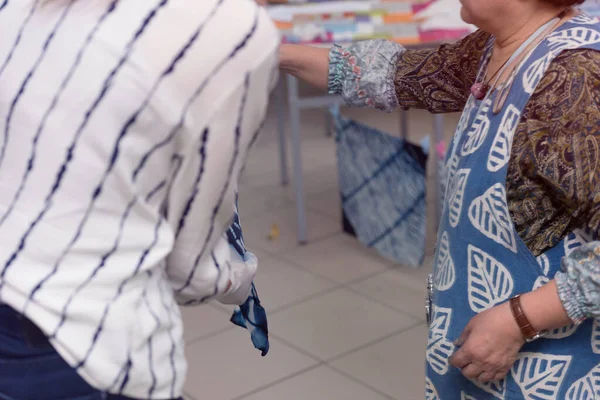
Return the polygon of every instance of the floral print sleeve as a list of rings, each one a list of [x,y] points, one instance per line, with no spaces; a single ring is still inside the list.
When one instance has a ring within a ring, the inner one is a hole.
[[[406,108],[422,108],[436,113],[461,111],[469,96],[469,89],[475,80],[479,63],[490,37],[487,33],[477,32],[456,43],[444,45],[432,49],[408,50],[396,43],[381,39],[358,42],[346,48],[335,45],[330,52],[329,77],[329,91],[333,94],[340,94],[351,107],[369,107],[389,112],[399,107]]]
[[[346,49],[336,45],[332,49],[330,53],[329,76],[329,93],[334,94],[341,94],[347,103],[353,107],[370,107],[383,111],[390,112],[399,107],[394,88],[394,78],[397,62],[401,54],[406,50],[394,42],[378,39],[358,42]]]
[[[562,270],[555,277],[559,295],[564,307],[572,321],[578,324],[589,318],[600,318],[600,242],[591,242],[581,247],[563,259]]]

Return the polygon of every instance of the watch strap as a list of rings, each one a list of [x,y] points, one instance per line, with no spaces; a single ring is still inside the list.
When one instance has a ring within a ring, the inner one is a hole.
[[[510,300],[510,305],[511,311],[524,339],[528,342],[532,341],[542,336],[542,333],[537,331],[531,324],[529,320],[523,310],[521,304],[521,296],[517,295]]]

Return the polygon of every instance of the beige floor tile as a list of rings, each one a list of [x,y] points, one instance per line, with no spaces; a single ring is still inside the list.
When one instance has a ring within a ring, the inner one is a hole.
[[[182,307],[181,309],[184,326],[184,339],[186,343],[202,337],[205,337],[233,326],[229,320],[231,316],[216,308],[213,304],[207,304],[193,307]]]
[[[345,234],[339,234],[325,240],[319,241],[283,254],[281,257],[316,274],[340,283],[345,283],[371,275],[385,269],[391,262],[378,256],[376,252],[363,246],[354,238]]]
[[[270,211],[287,206],[291,206],[292,202],[289,195],[289,188],[278,185],[274,185],[261,188],[240,188],[238,204],[239,204],[239,210],[242,226],[244,229],[244,222],[245,218]]]
[[[399,400],[422,400],[424,396],[425,364],[425,349],[427,338],[427,330],[424,324],[337,360],[332,363],[334,367],[371,386],[377,388],[382,392]]]
[[[283,307],[302,300],[307,299],[314,295],[337,286],[334,282],[318,277],[295,266],[290,266],[288,262],[273,258],[268,258],[260,263],[259,271],[255,280],[258,293],[262,303],[267,311]]]
[[[415,319],[407,315],[395,311],[345,289],[341,289],[321,297],[318,297],[271,316],[270,321],[270,328],[273,334],[284,339],[295,346],[321,359],[326,360],[364,345],[397,331],[415,324]]]
[[[187,349],[187,354],[189,366],[185,391],[196,399],[229,400],[260,388],[317,364],[314,360],[292,349],[275,339],[271,339],[271,352],[265,357],[261,357],[259,352],[253,348],[248,333],[241,328],[228,331],[224,333],[190,345]]]
[[[295,206],[291,206],[273,211],[266,214],[250,217],[245,217],[242,223],[247,246],[250,250],[255,246],[270,253],[282,253],[298,247],[296,228],[296,210]],[[307,214],[308,233],[309,243],[313,242],[341,231],[341,224],[333,219],[310,211]],[[279,235],[276,239],[270,240],[268,236],[273,225],[277,225],[279,230]]]
[[[280,152],[279,144],[278,140],[273,140],[262,145],[256,146],[250,151],[240,182],[242,186],[258,188],[271,185],[279,185],[281,181]],[[302,168],[305,180],[311,180],[306,177],[318,171],[327,170],[332,171],[331,176],[337,177],[337,161],[335,143],[333,139],[322,136],[320,137],[313,137],[303,138],[301,151],[302,157]],[[288,151],[288,169],[290,182],[293,189],[293,172],[291,155]],[[263,179],[267,176],[270,180]]]
[[[425,281],[421,282],[417,285],[414,279],[407,278],[407,274],[416,272],[405,268],[399,267],[391,269],[366,280],[352,285],[353,289],[370,297],[384,303],[389,306],[407,313],[416,318],[425,321],[424,304],[426,293],[426,288]]]
[[[387,398],[380,395],[368,388],[323,365],[322,366],[290,379],[247,397],[242,400],[357,400],[384,400]]]
[[[308,208],[314,211],[322,213],[331,217],[338,221],[342,221],[342,212],[341,197],[338,189],[332,189],[334,190],[329,190],[319,193],[307,195],[306,199]]]

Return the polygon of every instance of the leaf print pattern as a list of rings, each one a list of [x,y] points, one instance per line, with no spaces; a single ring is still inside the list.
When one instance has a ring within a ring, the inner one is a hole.
[[[600,365],[595,367],[586,375],[573,383],[569,388],[566,394],[566,400],[588,400],[600,398]]]
[[[600,43],[600,32],[590,28],[581,26],[580,26],[552,33],[548,38],[549,45],[552,53],[555,55],[562,51],[587,46],[598,43]]]
[[[435,387],[429,378],[426,378],[425,391],[425,399],[428,400],[440,400],[437,391]]]
[[[474,397],[470,395],[465,393],[466,392],[461,392],[461,400],[477,400]]]
[[[547,55],[536,61],[529,66],[523,75],[523,85],[524,89],[527,94],[533,94],[535,91],[539,83],[548,69],[548,68],[555,57],[552,53],[548,53]]]
[[[475,380],[472,380],[472,383],[476,385],[479,388],[488,393],[492,395],[496,398],[502,400],[505,398],[506,390],[506,380],[504,379],[499,381],[484,383],[479,382]]]
[[[488,171],[493,172],[498,172],[507,165],[510,160],[510,155],[513,137],[517,127],[520,121],[521,113],[515,106],[511,104],[507,108],[491,148],[487,165]]]
[[[478,150],[483,143],[490,129],[490,121],[488,115],[492,102],[489,98],[482,103],[475,119],[466,133],[465,138],[465,142],[462,147],[461,155],[464,156],[472,154]]]
[[[468,292],[469,304],[474,312],[479,313],[509,299],[513,291],[514,285],[513,279],[507,268],[494,258],[480,249],[472,245],[468,245]]]
[[[594,319],[592,330],[592,334],[591,343],[593,353],[598,354],[600,354],[600,320],[598,319]]]
[[[460,220],[467,183],[471,170],[469,169],[461,169],[456,173],[452,182],[448,193],[449,215],[450,225],[453,227],[457,227]]]
[[[542,273],[547,277],[550,272],[550,262],[547,255],[543,254],[537,257],[537,261],[540,266]]]
[[[426,359],[433,371],[439,375],[444,375],[448,372],[449,366],[449,359],[454,351],[454,345],[447,337],[452,314],[452,309],[436,307],[431,326],[429,330],[429,336],[426,353]]]
[[[553,400],[557,399],[564,378],[570,365],[572,356],[551,355],[536,353],[522,352],[511,370],[512,376],[519,387],[525,400]]]
[[[444,232],[440,240],[436,269],[434,277],[434,286],[437,291],[445,291],[451,288],[455,281],[456,276],[454,263],[451,257],[450,250],[450,243],[448,233]]]
[[[503,184],[498,183],[492,187],[481,196],[473,200],[469,210],[469,217],[474,227],[489,238],[502,245],[513,252],[517,254],[517,244],[513,224],[508,209],[506,201],[506,192]]]
[[[592,241],[592,239],[586,231],[579,229],[568,234],[564,243],[565,245],[565,255],[569,256],[573,251],[587,243]]]
[[[593,25],[598,23],[598,18],[596,18],[584,13],[580,13],[580,14],[576,16],[571,19],[571,22],[575,24],[586,25]]]

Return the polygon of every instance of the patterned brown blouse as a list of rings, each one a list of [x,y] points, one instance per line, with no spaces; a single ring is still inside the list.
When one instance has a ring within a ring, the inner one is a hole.
[[[592,50],[565,51],[555,59],[527,105],[514,137],[507,179],[507,192],[510,212],[520,236],[534,254],[538,255],[557,244],[571,231],[586,225],[596,234],[600,233],[600,53]],[[435,113],[462,111],[469,96],[489,34],[480,31],[469,36],[457,44],[441,46],[435,50],[408,50],[400,56],[395,81],[396,92],[399,104],[404,107],[423,108]]]

